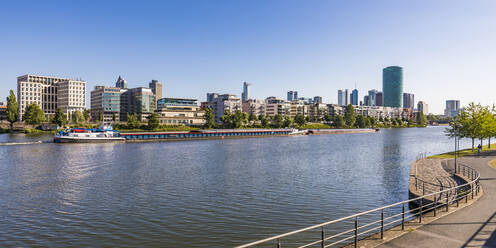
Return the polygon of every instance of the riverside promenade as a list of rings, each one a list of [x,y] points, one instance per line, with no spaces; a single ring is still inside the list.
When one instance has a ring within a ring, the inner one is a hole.
[[[450,248],[463,247],[496,247],[496,169],[489,166],[488,164],[491,160],[496,159],[496,151],[484,152],[479,156],[471,156],[460,158],[461,162],[470,166],[480,172],[481,177],[480,181],[484,192],[480,198],[472,204],[448,215],[442,217],[397,238],[384,243],[377,247],[386,248],[421,247]]]

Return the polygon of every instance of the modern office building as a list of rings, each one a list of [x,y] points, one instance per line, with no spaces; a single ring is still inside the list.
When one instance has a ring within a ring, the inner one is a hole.
[[[241,111],[242,107],[241,99],[236,96],[237,95],[231,94],[223,94],[221,95],[217,93],[207,93],[207,102],[206,107],[211,108],[215,117],[215,121],[218,123],[222,123],[220,118],[224,115],[225,111],[229,110],[232,114],[233,113],[238,110]]]
[[[348,89],[343,90],[339,89],[341,90],[338,90],[338,105],[345,106],[349,104],[350,104],[349,93],[348,94]]]
[[[351,104],[357,106],[359,101],[358,98],[358,90],[356,89],[354,89],[351,94],[350,96],[350,100]]]
[[[391,66],[383,69],[383,105],[387,107],[391,107],[402,108],[403,106],[403,68],[398,66]]]
[[[450,118],[457,116],[460,109],[460,101],[458,100],[447,100],[446,103],[446,108],[444,112],[445,116],[448,117],[452,117]]]
[[[323,102],[322,97],[320,96],[315,96],[313,99],[313,103],[320,104],[324,103]]]
[[[152,89],[144,87],[135,88],[129,89],[125,91],[121,91],[121,105],[120,109],[121,113],[121,121],[127,121],[127,114],[135,114],[139,117],[141,121],[145,121],[147,117],[153,113],[156,108],[156,101]]]
[[[250,83],[244,82],[243,84],[242,101],[243,102],[248,101],[246,100],[250,99],[250,89],[249,89],[251,85]]]
[[[205,124],[204,115],[205,111],[201,109],[198,105],[198,99],[172,98],[162,98],[157,101],[158,105],[156,112],[159,117],[160,124],[167,125],[192,125],[197,126]]]
[[[378,92],[377,91],[376,96],[375,106],[383,106],[383,94],[382,92]]]
[[[370,97],[369,95],[365,95],[364,97],[363,95],[363,106],[370,106]]]
[[[83,111],[86,107],[86,103],[85,99],[86,93],[86,82],[82,80],[76,80],[72,79],[51,77],[32,75],[25,75],[17,77],[17,100],[19,104],[19,118],[22,119],[26,106],[32,103],[35,103],[39,105],[47,117],[54,114],[57,108],[61,108],[64,113],[71,116],[74,111],[78,110]]]
[[[298,92],[296,91],[288,91],[287,94],[287,101],[291,101],[300,99],[298,97]]]
[[[413,109],[415,107],[414,94],[410,93],[403,93],[403,108]]]
[[[370,90],[368,92],[369,99],[369,102],[363,105],[370,106],[376,106],[377,96],[378,91],[374,89]]]
[[[82,113],[86,108],[86,82],[77,80],[67,79],[69,80],[64,80],[58,83],[57,98],[57,103],[58,107],[66,114],[69,119],[75,111],[79,111]]]
[[[115,87],[99,86],[95,86],[94,90],[91,93],[91,116],[92,120],[98,120],[101,112],[103,116],[103,122],[108,123],[112,122],[115,115],[115,121],[120,121],[121,93],[122,89]]]
[[[163,92],[163,88],[161,83],[157,80],[152,80],[149,84],[149,88],[152,89],[153,94],[155,95],[155,99],[158,101],[160,99],[162,99]],[[154,105],[157,106],[158,106],[158,104]]]
[[[115,87],[123,89],[127,89],[127,81],[125,80],[119,75],[118,79],[115,84]]]
[[[418,112],[422,112],[424,115],[428,115],[429,114],[428,109],[428,104],[423,101],[419,101],[417,105]]]

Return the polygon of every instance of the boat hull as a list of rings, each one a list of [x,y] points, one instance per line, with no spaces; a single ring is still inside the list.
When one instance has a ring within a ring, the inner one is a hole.
[[[124,138],[116,137],[110,137],[112,138],[104,137],[67,137],[61,136],[63,137],[54,137],[54,142],[57,143],[124,143],[125,139]]]

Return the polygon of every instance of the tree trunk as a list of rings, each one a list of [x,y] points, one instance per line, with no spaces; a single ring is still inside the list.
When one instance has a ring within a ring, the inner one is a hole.
[[[474,152],[474,138],[472,138],[472,152]]]
[[[488,149],[492,148],[491,147],[491,137],[489,137],[488,140]]]

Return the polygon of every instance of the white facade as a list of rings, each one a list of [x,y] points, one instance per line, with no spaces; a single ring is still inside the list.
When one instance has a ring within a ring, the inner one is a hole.
[[[17,77],[17,95],[19,106],[19,117],[22,121],[22,115],[24,114],[26,106],[32,103],[38,104],[44,112],[46,116],[53,115],[56,109],[64,107],[66,110],[73,109],[84,110],[86,106],[85,100],[86,92],[86,83],[85,81],[62,78],[40,76],[34,75],[25,75]],[[76,87],[76,84],[78,88],[77,90],[71,87]],[[60,95],[59,91],[63,92]]]

